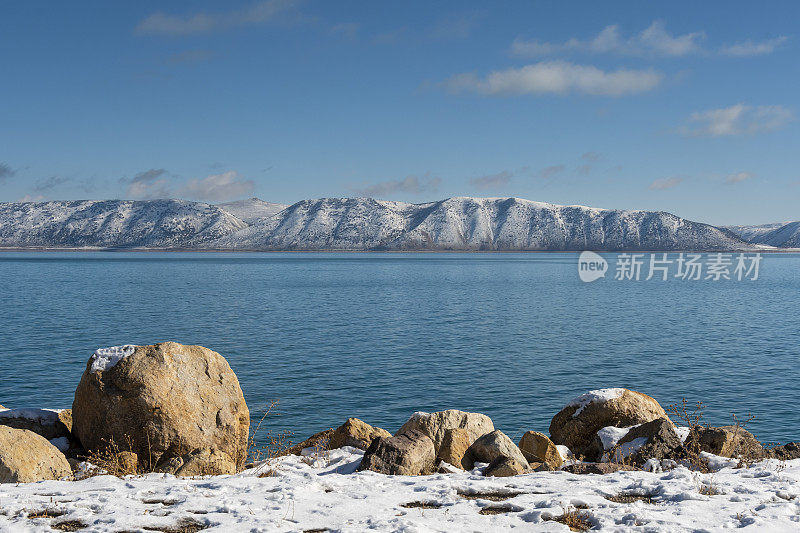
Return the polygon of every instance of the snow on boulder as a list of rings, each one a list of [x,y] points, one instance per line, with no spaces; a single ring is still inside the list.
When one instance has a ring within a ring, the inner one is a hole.
[[[71,476],[72,471],[65,456],[45,438],[29,430],[12,428],[7,426],[0,426],[0,483],[23,483],[62,478]]]
[[[596,440],[598,431],[609,426],[624,427],[642,424],[660,418],[666,418],[666,413],[656,400],[644,394],[626,389],[601,389],[584,394],[569,402],[566,407],[554,416],[550,425],[550,434],[552,441],[556,444],[566,445],[577,456],[583,456],[588,460],[597,460],[602,451]]]
[[[49,440],[57,438],[70,436],[72,425],[71,409],[62,409],[14,408],[0,411],[0,425],[21,429],[27,429],[40,435]]]
[[[396,434],[397,436],[410,430],[420,431],[430,437],[434,444],[437,455],[444,440],[447,430],[459,428],[465,429],[469,437],[469,444],[484,435],[494,431],[493,421],[486,415],[478,413],[472,413],[451,409],[433,413],[415,412]]]
[[[425,434],[417,430],[409,430],[401,434],[386,438],[380,437],[374,440],[366,451],[357,471],[371,470],[375,472],[392,475],[421,475],[433,473],[435,466],[435,455],[433,441]]]
[[[676,460],[684,456],[683,442],[678,434],[674,425],[668,418],[660,418],[631,428],[613,446],[609,448],[610,452],[603,457],[604,461],[619,462],[626,462],[640,467],[651,459],[661,460],[666,459]]]
[[[185,456],[198,449],[212,449],[224,453],[239,467],[245,460],[250,422],[249,414],[238,379],[225,359],[219,354],[201,346],[186,346],[171,341],[148,346],[123,347],[110,350],[98,350],[89,360],[76,391],[73,406],[73,432],[88,451],[104,451],[112,444],[137,454],[144,469],[150,470],[171,459]]]

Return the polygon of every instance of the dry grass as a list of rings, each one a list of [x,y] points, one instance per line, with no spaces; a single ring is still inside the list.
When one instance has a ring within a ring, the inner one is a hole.
[[[209,527],[208,525],[189,518],[184,518],[175,525],[164,528],[150,527],[144,527],[143,529],[150,531],[155,531],[163,533],[195,533]]]
[[[492,515],[503,514],[513,512],[519,512],[519,509],[508,505],[502,505],[498,506],[489,506],[482,508],[479,512],[479,514],[484,515]]]
[[[684,397],[680,403],[670,405],[666,410],[667,414],[672,418],[674,423],[688,427],[690,431],[689,435],[684,443],[684,447],[686,455],[685,459],[688,467],[699,472],[707,473],[710,471],[708,461],[701,456],[702,451],[699,440],[699,434],[698,430],[703,426],[702,422],[705,405],[701,402],[697,402],[692,408]]]
[[[590,521],[591,515],[587,512],[572,508],[563,509],[563,514],[549,520],[558,522],[568,526],[571,531],[588,531],[593,527]]]
[[[65,521],[59,522],[51,525],[52,528],[62,531],[66,531],[70,532],[79,531],[88,527],[89,525],[79,520],[67,520]]]
[[[606,499],[615,503],[627,504],[639,501],[649,504],[656,504],[655,495],[649,494],[642,494],[621,493],[613,496],[605,496]]]
[[[403,504],[402,503],[401,507],[406,508],[433,509],[438,509],[442,507],[442,504],[437,502],[432,502],[415,501]]]
[[[271,466],[274,464],[273,460],[286,455],[292,446],[292,440],[293,434],[290,432],[283,432],[274,434],[270,431],[265,432],[264,439],[265,444],[257,444],[257,439],[262,430],[263,423],[268,417],[280,415],[277,411],[279,400],[273,400],[269,404],[256,427],[256,429],[249,435],[247,455],[248,461],[261,464],[255,467],[257,478],[270,477],[276,474],[275,469]]]
[[[522,492],[505,492],[497,491],[477,492],[473,493],[457,491],[459,497],[469,500],[475,500],[482,499],[492,501],[504,501],[523,494]]]
[[[65,514],[65,512],[59,509],[45,509],[38,511],[31,511],[27,513],[27,518],[31,519],[46,518],[55,518],[61,516]]]
[[[145,469],[140,468],[140,463],[134,464],[129,461],[125,461],[120,454],[123,452],[131,452],[132,448],[132,443],[129,436],[124,449],[112,439],[108,442],[104,449],[89,452],[87,456],[80,458],[82,459],[97,467],[97,468],[87,473],[86,477],[91,477],[103,474],[108,474],[119,477],[144,473]]]

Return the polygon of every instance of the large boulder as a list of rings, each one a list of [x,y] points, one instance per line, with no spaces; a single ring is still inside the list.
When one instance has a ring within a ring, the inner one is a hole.
[[[517,461],[522,464],[527,465],[528,463],[522,452],[512,440],[500,430],[496,430],[479,438],[470,446],[465,455],[465,468],[469,470],[473,468],[476,462],[491,463],[499,457],[503,456]]]
[[[369,470],[390,475],[417,475],[434,473],[435,465],[435,455],[433,441],[425,434],[416,430],[409,430],[401,434],[389,438],[379,437],[374,440],[366,451],[357,471]]]
[[[555,444],[545,435],[541,433],[533,431],[527,431],[522,437],[518,446],[526,459],[530,463],[543,463],[551,470],[557,470],[563,463],[563,459]]]
[[[420,431],[430,437],[434,444],[435,449],[438,453],[448,430],[459,428],[466,430],[470,444],[480,437],[495,430],[492,420],[486,415],[478,413],[472,413],[452,409],[433,413],[415,412],[406,423],[397,431],[396,436],[411,430]]]
[[[143,469],[150,470],[170,459],[183,457],[199,449],[213,449],[224,453],[238,466],[243,465],[246,456],[250,421],[249,414],[237,377],[221,354],[200,346],[185,346],[172,341],[148,346],[125,346],[98,350],[89,360],[76,391],[73,406],[73,432],[88,451],[103,451],[113,444],[122,449],[136,453]]]
[[[68,477],[73,473],[65,456],[45,438],[31,431],[24,429],[17,429],[6,426],[0,426],[0,483],[21,483]]]
[[[656,400],[644,394],[626,389],[603,389],[588,392],[574,399],[552,419],[550,426],[550,435],[553,443],[567,446],[577,457],[582,456],[589,460],[597,459],[597,449],[595,445],[595,438],[598,430],[608,426],[625,427],[641,424],[660,418],[666,418],[666,413]]]
[[[731,426],[709,427],[698,426],[692,429],[687,438],[687,443],[696,443],[701,451],[724,457],[735,458],[741,457],[750,460],[762,459],[767,455],[761,443],[749,432],[741,427]]]
[[[469,462],[465,459],[467,451],[474,440],[470,432],[463,428],[453,428],[447,430],[438,451],[436,459],[437,465],[443,461],[460,469],[467,468]]]
[[[685,455],[682,442],[676,431],[672,422],[666,418],[660,418],[632,428],[618,442],[610,451],[609,458],[613,462],[621,462],[641,466],[650,459],[680,459]]]

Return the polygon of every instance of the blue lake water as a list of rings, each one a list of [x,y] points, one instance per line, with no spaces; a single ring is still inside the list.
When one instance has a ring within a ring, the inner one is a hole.
[[[269,419],[270,430],[292,430],[298,440],[354,416],[394,432],[414,410],[460,409],[487,413],[498,427],[515,438],[530,429],[547,432],[551,417],[572,397],[593,388],[625,387],[651,394],[665,406],[683,399],[706,402],[706,420],[713,424],[731,423],[731,414],[757,416],[748,427],[763,441],[800,440],[800,411],[796,407],[800,383],[800,255],[765,253],[757,281],[615,281],[609,278],[586,284],[577,279],[577,254],[511,254],[123,253],[46,253],[0,252],[0,403],[8,407],[71,407],[73,392],[88,359],[96,347],[129,343],[146,344],[167,340],[203,345],[224,354],[237,374],[255,422],[269,401],[279,399],[281,416]]]

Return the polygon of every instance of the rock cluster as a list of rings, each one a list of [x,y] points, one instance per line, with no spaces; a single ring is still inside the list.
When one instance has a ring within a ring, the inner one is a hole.
[[[99,468],[115,475],[155,471],[180,476],[232,475],[246,466],[250,417],[238,380],[223,356],[206,348],[167,342],[148,346],[124,346],[99,350],[90,358],[79,383],[71,410],[9,409],[0,406],[0,482],[22,482],[69,478],[84,457],[100,462]],[[664,464],[702,465],[705,453],[751,461],[772,457],[784,460],[800,458],[800,443],[791,443],[766,451],[753,435],[738,426],[680,428],[675,425],[655,399],[629,389],[605,389],[587,392],[567,404],[550,422],[550,435],[528,430],[517,443],[496,427],[487,415],[451,409],[432,413],[415,412],[395,434],[352,417],[339,427],[323,431],[288,449],[287,453],[312,455],[343,447],[365,450],[357,471],[370,471],[388,475],[421,475],[462,470],[479,471],[485,476],[504,477],[534,472],[560,470],[582,474],[600,474],[640,468],[664,468]]]

